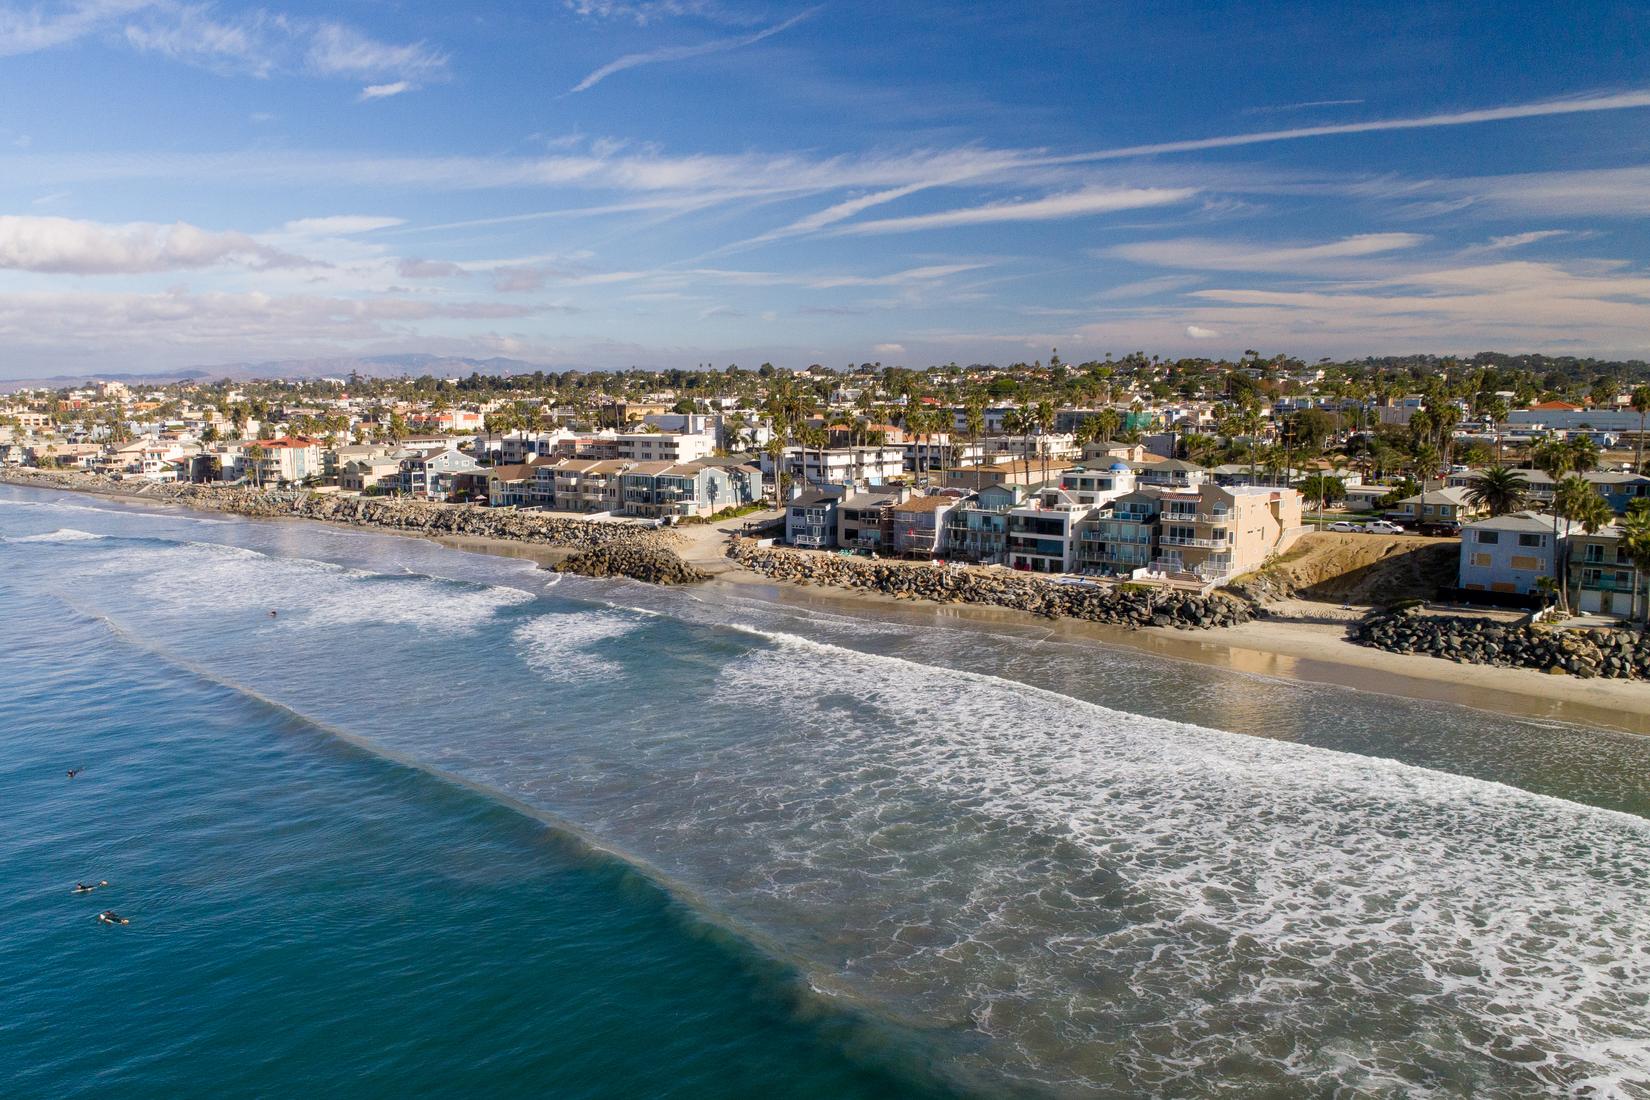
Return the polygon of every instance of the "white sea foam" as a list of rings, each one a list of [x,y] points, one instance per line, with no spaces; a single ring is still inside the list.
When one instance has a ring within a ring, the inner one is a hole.
[[[59,543],[102,540],[107,536],[72,528],[60,528],[51,532],[17,536],[7,536],[6,541],[17,543]]]
[[[1478,1096],[1571,1095],[1586,1082],[1604,1096],[1650,1089],[1650,823],[1634,817],[1424,768],[1131,715],[984,675],[934,668],[757,630],[774,645],[734,663],[717,681],[717,702],[745,716],[774,711],[772,737],[740,743],[696,770],[724,787],[696,791],[695,807],[721,806],[704,831],[718,843],[715,866],[744,865],[724,901],[766,923],[803,928],[803,944],[823,933],[841,957],[820,959],[849,987],[921,1019],[961,1021],[999,1040],[982,1060],[1012,1056],[1019,1077],[1143,1093],[1242,1095],[1286,1079],[1308,1093],[1335,1090]]]
[[[545,678],[558,683],[575,683],[588,681],[593,678],[616,675],[623,670],[620,664],[591,651],[591,647],[631,634],[641,624],[634,618],[611,612],[576,612],[542,615],[519,626],[513,635],[527,664]]]
[[[163,546],[139,545],[108,555],[100,565],[106,571],[132,575],[133,591],[159,607],[175,611],[254,612],[276,608],[283,618],[267,625],[274,629],[403,624],[425,632],[472,633],[503,608],[532,600],[532,595],[514,588],[463,583],[417,574],[384,575],[309,559],[274,556],[248,548],[205,542],[183,542]]]

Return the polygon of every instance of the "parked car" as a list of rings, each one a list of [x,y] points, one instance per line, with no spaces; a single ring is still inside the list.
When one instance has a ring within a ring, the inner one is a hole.
[[[1359,524],[1344,520],[1333,522],[1327,525],[1325,529],[1330,532],[1347,533],[1354,533],[1363,531],[1363,526]]]
[[[1364,525],[1362,529],[1365,533],[1400,534],[1404,532],[1404,528],[1394,522],[1383,520],[1375,520]]]
[[[1440,537],[1457,537],[1461,535],[1462,525],[1459,521],[1443,520],[1424,523],[1418,527],[1418,533],[1429,536]]]

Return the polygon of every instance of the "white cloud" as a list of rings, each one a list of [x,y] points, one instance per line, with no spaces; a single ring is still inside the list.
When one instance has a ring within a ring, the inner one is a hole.
[[[1564,230],[1540,230],[1510,235],[1496,236],[1478,248],[1487,251],[1500,251],[1518,248],[1540,241],[1570,235]]]
[[[1006,202],[920,215],[876,220],[854,224],[835,230],[839,235],[865,235],[1006,222],[1051,220],[1172,204],[1186,200],[1197,192],[1193,188],[1120,188],[1116,189],[1091,189],[1022,202]]]
[[[258,267],[297,266],[308,262],[259,243],[244,233],[208,231],[182,222],[166,225],[147,223],[109,225],[57,217],[7,216],[0,216],[0,268],[54,274],[129,274],[204,268],[232,261]]]
[[[1221,335],[1215,330],[1193,324],[1185,326],[1185,333],[1187,337],[1196,340],[1205,340],[1217,338]]]
[[[419,43],[397,44],[382,42],[340,23],[326,22],[317,26],[311,38],[307,54],[307,64],[312,71],[322,75],[372,79],[381,76],[395,76],[405,80],[416,77],[430,79],[444,74],[448,64],[446,56]]]
[[[1549,100],[1456,112],[1354,123],[1313,126],[1116,148],[1075,155],[1066,159],[1072,163],[1114,159],[1122,159],[1298,140],[1316,137],[1445,127],[1560,115],[1650,107],[1650,91],[1639,90],[1619,93]]]
[[[403,258],[397,263],[396,271],[400,277],[410,279],[433,279],[459,277],[466,275],[465,270],[457,264],[446,261],[435,261],[413,258]]]
[[[664,18],[691,17],[706,17],[728,22],[727,14],[710,0],[639,0],[633,3],[622,0],[564,0],[566,8],[578,15],[587,18],[628,20],[641,27]]]
[[[1203,281],[1201,277],[1193,275],[1170,275],[1152,278],[1119,285],[1097,293],[1093,297],[1098,301],[1130,300],[1178,290],[1195,285]]]
[[[148,5],[144,20],[126,25],[125,38],[134,49],[221,71],[242,71],[257,77],[268,77],[278,66],[278,56],[288,32],[288,24],[263,12],[253,12],[233,22],[218,19],[209,5],[165,4]]]
[[[584,92],[613,74],[644,65],[680,61],[752,45],[782,32],[817,13],[820,9],[816,7],[808,9],[780,23],[749,35],[715,40],[695,45],[664,47],[653,50],[625,55],[595,70],[568,91],[567,95]]]
[[[1241,112],[1246,115],[1282,113],[1326,107],[1357,105],[1367,102],[1360,98],[1350,98],[1348,99],[1328,99],[1267,106],[1257,106],[1246,108]]]
[[[1424,235],[1397,232],[1361,234],[1322,244],[1281,247],[1190,238],[1144,242],[1115,246],[1104,251],[1103,255],[1159,266],[1204,270],[1292,273],[1310,269],[1321,269],[1336,262],[1414,248],[1428,240]]]
[[[152,0],[81,0],[81,2],[42,4],[30,8],[0,7],[0,57],[27,54],[67,44],[107,27],[115,20],[150,6]]]
[[[0,57],[57,48],[97,34],[138,51],[222,73],[241,73],[262,78],[281,72],[306,72],[317,76],[388,80],[371,88],[386,89],[399,82],[415,88],[414,81],[444,79],[448,64],[447,57],[421,43],[399,44],[380,41],[336,21],[317,21],[259,9],[225,17],[209,3],[186,3],[179,0],[82,0],[42,4],[32,8],[0,7]]]
[[[394,217],[361,215],[334,215],[289,221],[282,226],[282,232],[293,236],[310,237],[345,236],[366,233],[377,230],[396,227],[404,224],[403,219]]]
[[[871,351],[877,355],[904,355],[907,350],[904,345],[897,343],[880,343],[873,345]]]
[[[403,80],[390,83],[371,85],[364,87],[358,98],[363,102],[396,96],[416,89],[416,85],[408,81]]]

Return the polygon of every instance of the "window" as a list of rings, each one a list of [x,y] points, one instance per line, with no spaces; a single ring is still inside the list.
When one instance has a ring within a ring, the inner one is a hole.
[[[1545,536],[1540,534],[1520,533],[1518,540],[1518,545],[1525,548],[1534,547],[1542,547],[1545,543]]]
[[[1489,567],[1492,563],[1492,555],[1485,553],[1476,553],[1471,556],[1471,564],[1475,567]]]
[[[1488,530],[1481,530],[1476,533],[1476,541],[1481,544],[1497,544],[1499,540],[1499,532]]]

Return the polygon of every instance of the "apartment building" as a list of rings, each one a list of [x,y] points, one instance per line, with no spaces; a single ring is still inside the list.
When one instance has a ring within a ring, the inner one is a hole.
[[[621,474],[622,509],[626,515],[654,518],[708,516],[727,508],[750,502],[751,486],[745,476],[746,467],[727,467],[695,463],[636,463]]]
[[[568,459],[552,464],[535,467],[535,483],[532,499],[541,506],[557,510],[585,513],[601,513],[617,511],[622,507],[622,474],[632,464],[617,460]]]
[[[777,477],[781,468],[796,483],[817,486],[823,485],[860,483],[878,485],[901,477],[904,471],[904,456],[900,448],[867,446],[819,449],[795,447],[786,448],[781,458],[782,466],[776,467],[772,456],[766,453],[761,454],[760,468],[764,477]]]
[[[687,463],[711,456],[716,448],[716,438],[714,430],[698,433],[638,432],[619,434],[615,440],[615,452],[618,460],[646,463],[650,462]]]
[[[1042,573],[1067,573],[1075,570],[1078,525],[1094,510],[1094,505],[1080,501],[1076,495],[1060,488],[1046,487],[1028,496],[1027,501],[1007,512],[1007,563],[1014,569]]]
[[[1161,490],[1157,553],[1150,570],[1173,578],[1181,574],[1208,583],[1221,582],[1261,567],[1270,556],[1287,549],[1303,532],[1301,495],[1294,490],[1252,486],[1221,486],[1206,481],[1194,488]]]
[[[1093,513],[1089,520],[1080,525],[1078,535],[1077,564],[1079,572],[1107,576],[1129,576],[1136,571],[1149,567],[1156,558],[1163,493],[1156,489],[1137,489],[1114,499]]]

